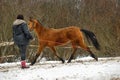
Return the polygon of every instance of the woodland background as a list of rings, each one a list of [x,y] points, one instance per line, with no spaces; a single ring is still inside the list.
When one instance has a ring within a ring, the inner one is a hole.
[[[89,30],[95,33],[99,42],[101,46],[101,50],[100,51],[96,51],[95,49],[91,47],[92,51],[99,57],[114,56],[120,56],[120,0],[0,0],[0,43],[5,42],[11,42],[12,40],[12,26],[13,22],[18,14],[23,14],[25,18],[25,19],[27,22],[30,16],[31,16],[39,20],[45,27],[56,28],[61,28],[71,26],[73,25],[82,28]],[[5,60],[10,61],[20,60],[20,55],[18,49],[15,45],[12,46],[4,46],[0,47],[0,55],[1,59],[3,56],[11,55],[15,55],[14,58]],[[71,53],[72,49],[65,48],[61,48],[57,47],[57,50],[60,55],[61,56],[67,59]],[[48,60],[55,59],[57,60],[57,58],[53,56],[53,55],[50,50],[46,48],[43,52],[44,53],[43,56],[47,57]],[[30,56],[36,52],[37,48],[38,47],[28,47],[27,54],[28,52],[28,60]],[[87,52],[86,52],[81,49],[79,49],[76,54],[76,58],[78,56],[84,56],[88,55]],[[32,33],[33,35],[36,39],[35,41],[30,43],[30,44],[37,45],[37,39],[33,31]],[[0,62],[4,62],[3,60]]]

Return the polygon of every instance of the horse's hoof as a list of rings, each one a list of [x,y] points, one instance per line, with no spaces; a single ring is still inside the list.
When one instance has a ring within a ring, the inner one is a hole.
[[[71,61],[66,62],[69,63],[71,63]]]
[[[98,59],[99,58],[95,57],[95,60],[98,61]]]
[[[91,52],[91,57],[95,59],[97,61],[98,61],[98,57],[92,53]]]
[[[65,59],[64,61],[62,58],[59,59],[63,62],[61,63],[65,63]]]
[[[94,59],[97,61],[98,61],[98,57],[94,55]]]
[[[31,65],[31,66],[35,64],[33,61],[30,65]]]
[[[34,65],[32,64],[31,62],[30,66]]]
[[[65,60],[62,60],[62,63],[65,63]]]

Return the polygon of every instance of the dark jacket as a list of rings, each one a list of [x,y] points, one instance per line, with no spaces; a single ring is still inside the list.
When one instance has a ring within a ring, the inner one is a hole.
[[[28,29],[26,22],[23,20],[18,19],[14,21],[13,25],[12,29],[13,27],[13,39],[15,44],[20,45],[28,45],[30,39],[34,39],[33,38]]]

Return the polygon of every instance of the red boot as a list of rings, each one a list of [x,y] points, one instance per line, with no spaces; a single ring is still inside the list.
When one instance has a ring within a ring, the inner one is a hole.
[[[27,68],[29,68],[29,66],[26,66],[26,61],[24,60],[22,61],[21,62],[21,67],[22,69]]]

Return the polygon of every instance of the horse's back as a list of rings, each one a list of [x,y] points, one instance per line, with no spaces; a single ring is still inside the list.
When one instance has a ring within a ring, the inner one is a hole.
[[[63,28],[55,30],[59,32],[56,33],[56,36],[58,34],[64,37],[65,37],[70,40],[73,40],[83,37],[82,34],[82,32],[81,32],[79,27],[73,26],[68,27]]]
[[[71,32],[76,31],[80,31],[80,28],[75,26],[68,26],[70,27],[66,27],[57,29],[51,28],[50,31],[53,32],[70,32],[73,31]]]

